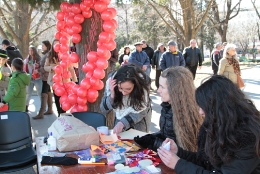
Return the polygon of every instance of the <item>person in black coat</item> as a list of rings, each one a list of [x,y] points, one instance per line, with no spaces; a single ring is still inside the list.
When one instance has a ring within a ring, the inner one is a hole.
[[[212,52],[211,57],[211,62],[213,73],[213,75],[217,75],[219,64],[219,62],[221,58],[221,51],[220,53],[222,45],[221,43],[217,43],[216,45],[215,43],[215,48]]]
[[[203,59],[202,58],[201,52],[200,49],[196,47],[196,40],[194,39],[193,38],[190,42],[190,46],[185,48],[183,53],[183,57],[184,57],[186,63],[186,67],[191,71],[193,75],[193,79],[195,79],[197,68],[199,63],[199,69],[201,69]]]
[[[125,46],[124,49],[124,53],[120,55],[119,60],[118,59],[120,66],[122,64],[124,56],[126,55],[129,56],[130,54],[130,47],[129,46]]]
[[[224,76],[215,75],[201,85],[196,91],[196,101],[200,108],[200,113],[204,120],[198,140],[198,149],[197,153],[186,151],[176,145],[174,141],[170,139],[166,139],[162,145],[158,150],[158,154],[165,165],[173,169],[178,174],[208,174],[212,173],[217,174],[260,174],[260,113],[256,108],[251,100],[248,99],[245,95],[234,83]],[[162,147],[170,141],[170,152]]]
[[[171,138],[176,140],[179,146],[187,150],[196,151],[197,149],[196,140],[198,135],[199,129],[202,123],[202,117],[199,116],[198,108],[195,101],[195,89],[192,75],[190,71],[184,67],[176,67],[172,68],[169,68],[163,71],[161,76],[159,80],[160,86],[157,92],[160,94],[162,102],[162,107],[160,119],[160,131],[155,133],[146,135],[142,137],[138,136],[134,138],[135,142],[144,148],[148,148],[156,151],[161,145],[163,141],[167,138]]]

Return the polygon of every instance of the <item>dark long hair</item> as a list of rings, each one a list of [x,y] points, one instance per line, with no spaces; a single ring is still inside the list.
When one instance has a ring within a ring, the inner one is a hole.
[[[116,83],[119,84],[128,81],[132,82],[134,85],[134,87],[132,91],[129,95],[129,103],[135,110],[139,110],[143,107],[143,103],[145,103],[145,94],[144,90],[148,91],[147,92],[147,95],[149,95],[150,85],[151,81],[149,77],[145,74],[143,70],[136,66],[129,64],[131,65],[126,65],[121,67],[117,70],[116,74],[113,79],[116,79]],[[119,90],[117,85],[115,88],[114,108],[118,108],[116,107],[122,108],[123,104],[122,99],[123,99],[123,95]]]
[[[131,49],[130,51],[130,47],[126,46],[124,48],[124,55],[130,55]],[[129,53],[126,53],[127,47],[129,49]]]
[[[40,58],[40,57],[37,51],[36,47],[32,46],[29,46],[29,49],[30,47],[33,51],[33,55],[28,55],[29,60],[35,60]]]
[[[205,147],[205,152],[209,157],[211,164],[218,165],[229,162],[234,156],[235,152],[239,151],[243,148],[250,146],[255,149],[255,154],[260,157],[259,145],[260,137],[260,114],[254,105],[234,83],[224,76],[217,75],[212,77],[200,86],[196,91],[196,99],[197,103],[204,112],[205,113],[205,117],[203,125],[205,128],[207,133]]]
[[[52,46],[50,42],[48,40],[44,40],[43,42],[42,40],[42,44],[44,44],[46,46],[47,50],[46,51],[42,51],[42,54],[46,54],[47,53],[51,50],[51,46]]]
[[[55,61],[58,62],[58,53],[56,52],[55,51],[53,47],[54,47],[54,42],[58,41],[60,40],[54,39],[52,43],[52,46],[48,55],[49,63],[55,63]]]

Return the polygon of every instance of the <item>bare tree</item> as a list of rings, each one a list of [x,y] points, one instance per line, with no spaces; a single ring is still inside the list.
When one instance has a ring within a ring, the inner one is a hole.
[[[256,0],[251,0],[252,3],[257,15],[260,21],[260,13],[257,8],[255,4]],[[259,22],[257,24],[258,34],[258,38],[260,41],[260,29]]]
[[[21,52],[24,57],[28,54],[29,43],[34,40],[40,35],[47,30],[55,25],[55,23],[49,23],[49,20],[46,20],[46,15],[50,12],[50,8],[42,8],[41,11],[36,12],[35,10],[36,6],[32,6],[22,1],[16,0],[2,0],[4,4],[0,9],[0,15],[2,19],[2,25],[0,25],[0,35],[4,38],[9,38],[11,41],[16,43]],[[46,27],[41,27],[44,22]]]
[[[216,0],[213,1],[213,2],[211,14],[210,19],[214,26],[216,30],[219,34],[223,43],[227,41],[227,36],[228,24],[230,20],[237,16],[240,10],[241,0],[237,0],[239,1],[233,6],[232,7],[232,2],[235,2],[231,0],[226,0],[224,6],[223,10],[219,11],[219,4],[217,4]]]

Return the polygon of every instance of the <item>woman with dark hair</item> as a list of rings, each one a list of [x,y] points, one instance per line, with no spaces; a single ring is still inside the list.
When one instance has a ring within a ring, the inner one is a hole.
[[[42,88],[42,81],[40,78],[40,74],[38,70],[39,70],[40,64],[40,59],[41,59],[37,51],[36,47],[32,46],[30,46],[29,49],[29,53],[28,57],[24,60],[24,71],[29,74],[31,75],[31,79],[30,84],[27,88],[26,103],[26,112],[28,112],[28,108],[30,99],[33,91],[34,85],[36,88],[37,94],[40,98],[41,94]]]
[[[170,138],[177,142],[179,146],[186,150],[193,151],[197,151],[197,143],[196,143],[199,130],[203,120],[199,115],[199,109],[196,103],[195,98],[195,88],[192,73],[188,69],[178,66],[180,67],[169,68],[163,71],[159,81],[160,85],[158,92],[160,94],[162,102],[162,107],[159,125],[160,125],[160,131],[152,134],[149,134],[139,138],[139,136],[134,138],[135,142],[142,146],[142,147],[151,149],[155,151],[161,146],[163,142],[166,138]]]
[[[170,142],[171,146],[170,149],[171,153],[162,147],[158,148],[158,153],[163,162],[169,167],[175,170],[176,174],[190,174],[221,173],[244,174],[260,174],[260,114],[254,105],[237,86],[224,76],[217,75],[212,77],[200,86],[196,91],[196,101],[200,108],[200,113],[204,120],[202,127],[206,131],[202,131],[201,135],[198,140],[206,142],[204,143],[198,143],[199,149],[205,149],[200,153],[204,153],[200,159],[196,153],[192,153],[176,146],[175,142],[167,138],[163,145]],[[202,164],[206,164],[207,162],[214,166],[211,170],[205,168]]]
[[[51,48],[51,43],[48,40],[42,41],[42,53],[43,55],[40,62],[39,72],[40,72],[42,83],[41,103],[41,107],[38,114],[32,119],[41,119],[45,116],[43,115],[48,115],[53,113],[52,108],[52,94],[50,89],[50,85],[47,82],[49,72],[45,71],[44,68],[45,62],[49,52]],[[46,104],[48,104],[48,109],[45,113],[46,108]]]
[[[154,53],[151,64],[152,64],[152,68],[156,68],[156,71],[155,84],[157,88],[158,91],[159,85],[159,78],[161,74],[162,71],[160,66],[159,63],[160,65],[160,60],[161,56],[166,50],[166,49],[163,43],[159,43],[157,47],[157,49]]]
[[[151,101],[149,97],[149,90],[151,81],[149,77],[145,74],[143,70],[133,65],[126,65],[121,67],[115,72],[111,72],[108,79],[106,83],[105,92],[100,105],[101,111],[105,114],[112,110],[114,111],[115,119],[113,132],[117,134],[121,132],[130,128],[136,129],[145,132],[149,132],[150,128],[151,118]]]
[[[130,47],[129,46],[125,46],[124,48],[124,52],[121,56],[120,54],[119,61],[120,66],[122,63],[123,61],[124,63],[124,56],[128,56],[129,58],[130,52]]]

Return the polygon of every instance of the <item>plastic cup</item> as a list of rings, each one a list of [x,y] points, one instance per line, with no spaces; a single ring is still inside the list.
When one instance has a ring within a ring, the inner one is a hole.
[[[106,126],[99,126],[101,127],[97,127],[97,130],[99,133],[100,134],[108,135],[108,127]]]

